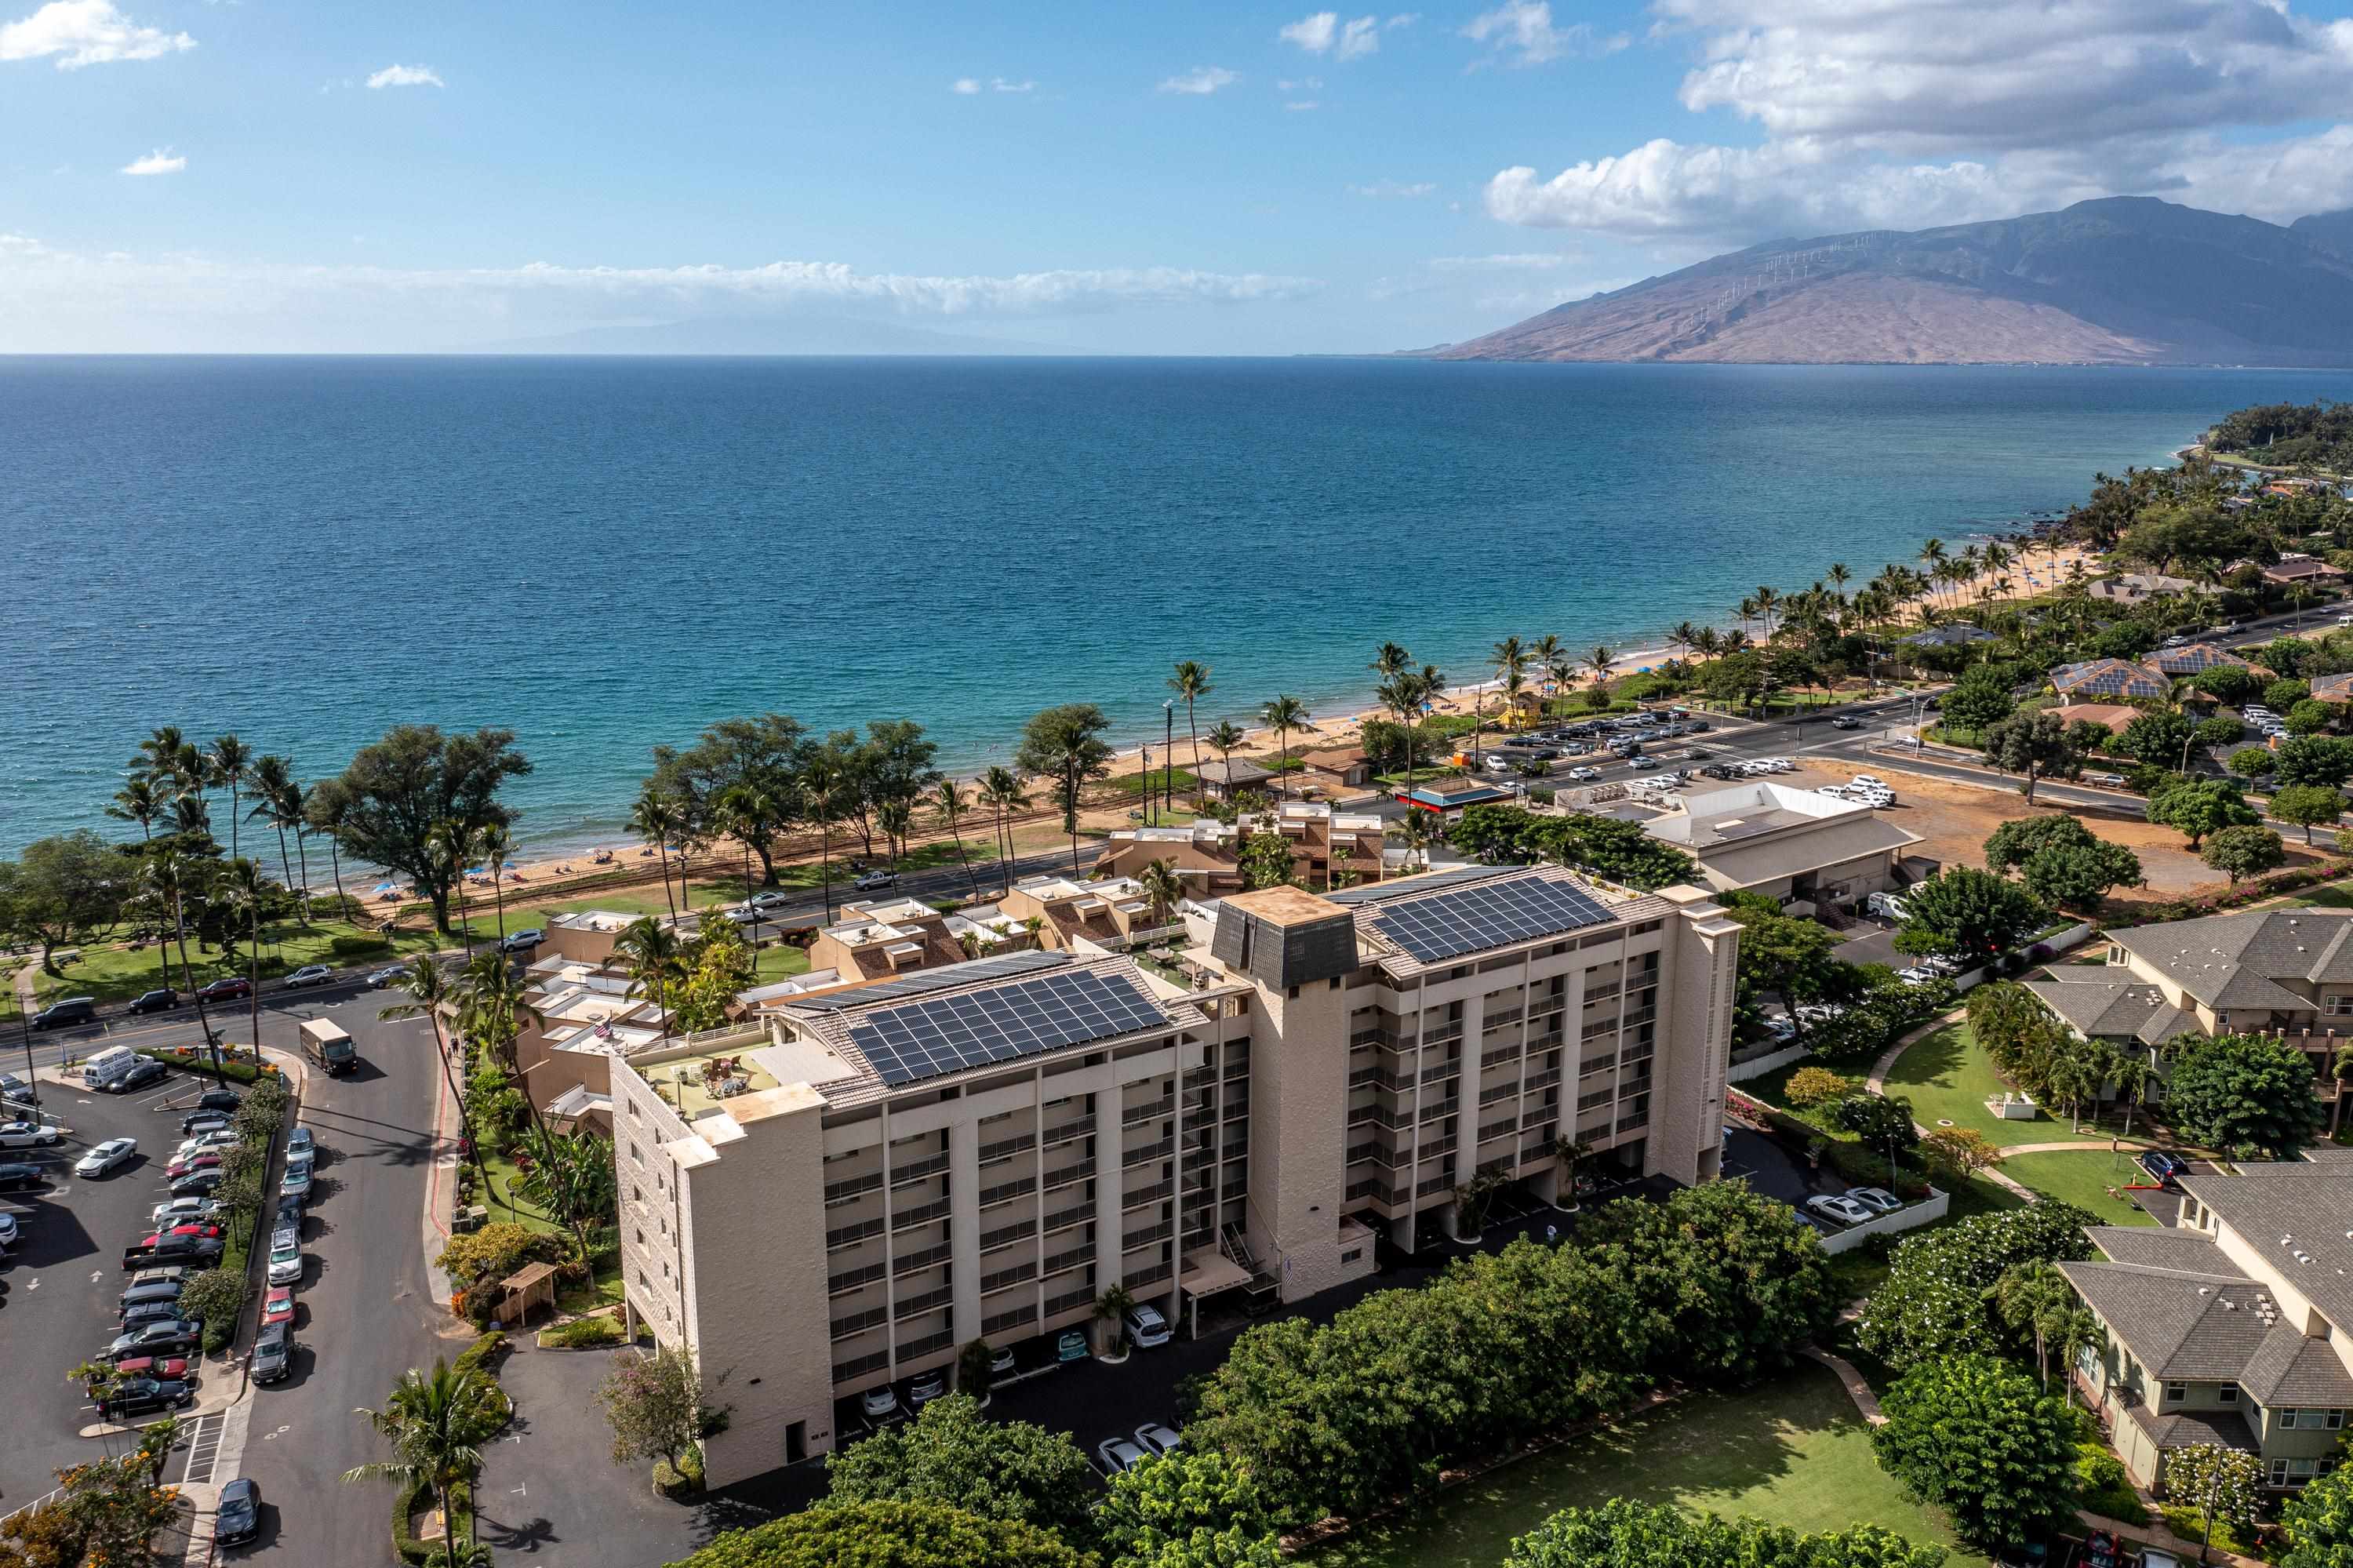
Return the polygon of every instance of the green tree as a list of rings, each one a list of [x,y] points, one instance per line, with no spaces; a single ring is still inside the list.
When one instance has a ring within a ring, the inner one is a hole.
[[[2299,703],[2310,698],[2311,693],[2309,683],[2302,680],[2284,677],[2273,681],[2264,687],[2263,705],[2283,715]]]
[[[2211,835],[2200,857],[2211,868],[2225,873],[2231,885],[2235,886],[2242,877],[2258,875],[2279,867],[2286,859],[2282,839],[2276,832],[2260,825],[2243,824],[2225,828]]]
[[[2266,747],[2251,746],[2232,751],[2226,762],[2231,772],[2250,779],[2260,779],[2274,771],[2278,765],[2278,757]]]
[[[2051,849],[2038,853],[2024,866],[2022,879],[2026,890],[2042,904],[2087,914],[2094,914],[2105,895],[2115,887],[2141,885],[2145,876],[2137,855],[2122,844],[2096,842],[2091,844]]]
[[[1737,949],[1736,975],[1744,992],[1768,991],[1779,997],[1791,1010],[1791,1018],[1802,1039],[1803,1024],[1794,1011],[1799,1003],[1820,1000],[1829,991],[1841,966],[1833,955],[1839,941],[1834,932],[1814,921],[1784,915],[1771,899],[1736,892],[1724,896],[1728,911],[1743,928]]]
[[[435,842],[435,829],[451,821],[474,828],[491,822],[511,823],[514,814],[496,799],[506,780],[530,773],[532,765],[514,747],[512,731],[484,728],[469,735],[446,736],[433,725],[401,724],[359,751],[341,776],[337,789],[346,803],[337,837],[340,847],[361,860],[399,871],[412,880],[432,903],[437,929],[449,931],[448,898],[465,867],[451,863]]]
[[[2016,705],[2005,680],[1980,668],[1970,671],[1945,697],[1940,710],[1946,723],[1967,731],[1980,733],[2012,714]]]
[[[2253,699],[2261,690],[2261,683],[2244,667],[2234,665],[2222,665],[2199,673],[2191,681],[2195,688],[2229,705],[2237,706]]]
[[[2293,736],[2302,736],[2315,735],[2329,727],[2336,717],[2336,712],[2331,705],[2308,697],[2293,705],[2283,715],[2283,722]]]
[[[1696,871],[1690,856],[1644,832],[1640,824],[1597,814],[1574,812],[1566,816],[1539,818],[1526,834],[1526,843],[1538,848],[1546,860],[1578,868],[1638,890],[1650,891],[1692,880]]]
[[[545,1210],[550,1218],[571,1232],[576,1257],[585,1263],[591,1255],[594,1232],[617,1219],[617,1180],[612,1139],[585,1129],[562,1134],[536,1127],[526,1135],[522,1147],[532,1164],[516,1183],[522,1194]]]
[[[106,934],[119,922],[133,889],[134,863],[88,829],[44,838],[26,845],[15,865],[0,864],[0,920],[9,932],[39,947],[42,971],[62,979],[54,953],[58,948],[88,943]]]
[[[2281,1520],[2291,1545],[2279,1560],[2280,1568],[2353,1568],[2353,1469],[2341,1467],[2316,1478],[2298,1491],[2291,1493],[2281,1507]]]
[[[681,749],[661,745],[654,748],[655,768],[643,785],[656,795],[675,802],[698,838],[723,830],[735,835],[759,861],[764,885],[776,882],[770,841],[796,824],[802,798],[801,769],[809,743],[804,725],[787,715],[770,713],[757,716],[724,719],[707,727],[692,745]],[[736,810],[729,811],[722,805],[736,791]],[[722,816],[733,817],[733,826],[723,826]]]
[[[2190,718],[2176,712],[2145,713],[2130,721],[2120,734],[2115,750],[2152,766],[2169,768],[2181,766],[2187,747],[2193,741],[2196,726]]]
[[[2065,1203],[2049,1202],[1979,1215],[1938,1228],[1915,1232],[1896,1245],[1886,1277],[1866,1301],[1856,1332],[1862,1346],[1900,1373],[1918,1364],[1975,1354],[2003,1354],[2013,1340],[1992,1312],[1989,1294],[2007,1271],[2023,1262],[2081,1260],[2093,1255],[2084,1229],[2093,1217]]]
[[[2261,817],[2246,802],[2238,784],[2222,779],[2181,778],[2169,782],[2160,792],[2151,792],[2145,810],[2146,819],[2153,824],[2171,827],[2184,835],[2190,849],[2196,851],[2205,838],[2228,827],[2257,824]]]
[[[1280,886],[1289,882],[1293,874],[1294,858],[1291,843],[1280,832],[1266,830],[1249,833],[1238,853],[1238,867],[1247,889],[1253,890]]]
[[[1065,829],[1071,839],[1073,873],[1079,869],[1077,819],[1084,785],[1107,776],[1113,750],[1103,738],[1110,722],[1098,705],[1082,703],[1062,705],[1041,711],[1029,719],[1015,759],[1017,768],[1035,776],[1052,779]]]
[[[1195,777],[1195,808],[1198,812],[1205,807],[1204,786],[1200,777],[1200,741],[1196,715],[1197,703],[1214,693],[1210,667],[1193,660],[1184,660],[1176,662],[1167,684],[1176,700],[1183,702],[1187,708],[1188,733],[1191,738],[1192,765]]]
[[[1871,1432],[1878,1462],[1916,1498],[1947,1510],[1961,1538],[1985,1549],[2023,1546],[2074,1510],[2075,1422],[2062,1402],[2038,1393],[2031,1381],[2005,1362],[1980,1354],[1922,1363],[1905,1374],[1881,1399],[1887,1422]]]
[[[1994,1287],[1993,1300],[1996,1313],[2010,1329],[2032,1339],[2041,1384],[2047,1390],[2049,1383],[2048,1348],[2069,1314],[2080,1309],[2074,1290],[2052,1263],[2036,1258],[2006,1270]]]
[[[2194,1142],[2242,1157],[2287,1159],[2319,1138],[2324,1113],[2315,1094],[2312,1065],[2304,1052],[2278,1039],[2261,1035],[2231,1033],[2211,1037],[2191,1036],[2169,1066],[2166,1103],[2174,1123]]]
[[[691,1348],[681,1345],[659,1347],[650,1352],[632,1348],[617,1352],[611,1368],[594,1396],[613,1432],[612,1455],[617,1461],[665,1458],[675,1469],[720,1415],[702,1398],[702,1383]]]
[[[826,1459],[828,1501],[844,1504],[887,1501],[938,1503],[985,1518],[1021,1522],[1051,1531],[1074,1547],[1087,1548],[1093,1541],[1092,1510],[1102,1489],[1092,1465],[1066,1434],[1052,1434],[1030,1423],[987,1420],[973,1398],[957,1393],[930,1401],[913,1422],[888,1426]]]
[[[2308,845],[2313,842],[2312,828],[2320,824],[2335,824],[2342,814],[2343,796],[2337,789],[2329,786],[2300,785],[2281,789],[2274,794],[2269,804],[2269,813],[2277,819],[2297,824],[2304,829],[2304,842]]]
[[[1735,1520],[1686,1511],[1672,1504],[1648,1504],[1619,1497],[1595,1507],[1564,1509],[1511,1544],[1502,1568],[1939,1568],[1946,1555],[1939,1547],[1915,1545],[1888,1531],[1868,1524],[1819,1535],[1801,1535],[1785,1526],[1745,1517]]]
[[[1249,1478],[1220,1454],[1187,1446],[1157,1460],[1115,1475],[1096,1510],[1095,1522],[1107,1568],[1280,1568],[1281,1550]]]
[[[408,999],[379,1009],[378,1019],[390,1022],[424,1017],[429,1022],[446,1082],[459,1112],[460,1148],[471,1148],[480,1188],[487,1192],[491,1189],[469,1120],[465,1097],[458,1080],[455,1046],[445,1025],[448,1014],[454,1007],[455,994],[446,969],[428,955],[411,961],[392,988]]]
[[[1917,885],[1904,895],[1905,914],[1894,943],[1899,951],[1917,955],[1946,955],[1968,964],[1992,960],[2034,932],[2043,919],[2043,908],[2031,894],[1994,874],[1965,866],[1948,867]]]
[[[1832,1124],[1855,1135],[1863,1147],[1875,1153],[1894,1153],[1915,1147],[1918,1139],[1909,1099],[1862,1093],[1849,1096],[1833,1106],[1830,1114]]]
[[[2043,774],[2070,771],[2078,758],[2069,741],[2065,726],[2056,715],[2046,711],[2005,717],[1986,727],[1981,737],[1987,760],[2003,772],[2023,774],[2022,797],[2031,804],[2038,782]]]
[[[2325,736],[2299,736],[2281,743],[2274,755],[2276,768],[2275,785],[2281,788],[2302,785],[2343,786],[2353,779],[2353,739]]]
[[[2211,1542],[2216,1525],[2252,1536],[2266,1499],[2264,1465],[2260,1456],[2214,1444],[2198,1444],[2166,1451],[2163,1478],[2168,1501],[2195,1510],[2202,1523],[2201,1548]]]
[[[477,1365],[458,1371],[438,1357],[430,1375],[413,1369],[401,1373],[384,1408],[358,1411],[392,1449],[393,1457],[359,1466],[344,1473],[343,1481],[389,1480],[402,1486],[421,1486],[430,1490],[449,1527],[443,1554],[449,1568],[471,1560],[471,1550],[461,1526],[467,1518],[452,1507],[455,1489],[473,1481],[482,1469],[483,1449],[509,1420],[512,1407],[494,1380]]]
[[[2246,735],[2246,726],[2240,719],[2227,715],[2218,715],[2198,722],[2194,731],[2195,745],[2211,749],[2237,745]]]
[[[1046,1531],[1015,1521],[990,1519],[932,1502],[874,1501],[849,1505],[824,1504],[754,1528],[728,1533],[670,1568],[1090,1568],[1092,1560]]]
[[[1539,832],[1556,819],[1541,818],[1522,807],[1498,804],[1480,804],[1468,807],[1444,831],[1449,844],[1466,856],[1492,863],[1525,863],[1539,853]]]

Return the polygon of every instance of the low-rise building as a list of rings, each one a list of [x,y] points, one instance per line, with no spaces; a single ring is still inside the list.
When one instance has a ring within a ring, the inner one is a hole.
[[[1304,782],[1318,785],[1329,790],[1345,791],[1362,789],[1370,785],[1374,777],[1374,765],[1370,758],[1361,750],[1343,747],[1309,751],[1301,757]]]
[[[2088,586],[2092,597],[2120,604],[2137,604],[2152,598],[2168,594],[2188,594],[2199,586],[2190,580],[2156,573],[2129,573],[2095,581]]]
[[[2118,698],[2166,698],[2172,693],[2172,679],[2151,664],[2113,658],[2103,658],[2056,667],[2049,676],[2052,686],[2060,696],[2078,700],[2097,697]]]
[[[2088,722],[2100,725],[2119,735],[2126,726],[2143,715],[2146,710],[2123,704],[2092,703],[2075,703],[2047,710],[2065,726],[2080,722]]]
[[[1276,832],[1291,844],[1293,854],[1293,879],[1307,886],[1377,879],[1400,852],[1390,852],[1386,845],[1387,821],[1377,810],[1356,810],[1320,802],[1285,801],[1271,812],[1244,814],[1229,824],[1207,818],[1183,827],[1126,829],[1112,832],[1094,867],[1098,874],[1133,877],[1155,862],[1168,864],[1188,894],[1210,898],[1243,889],[1240,849],[1249,834]]]
[[[602,1132],[610,1129],[610,1063],[613,1058],[658,1046],[671,1038],[661,1005],[638,995],[629,978],[591,963],[550,957],[532,965],[523,998],[530,1010],[520,1018],[514,1051],[524,1093],[540,1112],[566,1130],[574,1127]]]
[[[2346,577],[2343,570],[2310,555],[2292,553],[2283,556],[2278,562],[2263,567],[2262,574],[2267,581],[2284,586],[2330,586]]]
[[[554,915],[548,919],[539,954],[542,959],[552,957],[601,966],[610,960],[622,933],[639,917],[634,915],[608,910],[590,910]]]
[[[1994,634],[1972,623],[1957,621],[1936,626],[1901,639],[1902,645],[1914,648],[1935,649],[1972,647],[1995,641]]]
[[[1423,780],[1398,796],[1398,800],[1410,810],[1426,812],[1450,823],[1470,806],[1482,804],[1525,804],[1525,790],[1519,785],[1489,781],[1465,776],[1450,776]]]
[[[2071,1373],[2102,1419],[2133,1480],[2143,1487],[2163,1488],[2168,1455],[2183,1447],[2211,1444],[2259,1457],[2271,1489],[2292,1491],[2335,1467],[2348,1410],[2353,1410],[2353,1175],[2344,1162],[2239,1163],[2233,1175],[2198,1171],[2181,1178],[2182,1200],[2175,1224],[2158,1229],[2096,1226],[2087,1232],[2102,1257],[2057,1266],[2099,1323],[2102,1338],[2081,1351]]]
[[[902,897],[844,903],[835,922],[822,928],[808,948],[812,969],[830,969],[849,980],[871,980],[961,961],[967,956],[955,935],[949,932],[947,917],[919,899]]]
[[[1710,889],[1746,892],[1773,898],[1794,914],[1810,915],[1821,906],[1845,906],[1901,885],[1900,862],[1922,839],[1896,825],[1866,803],[1758,780],[1683,796],[1683,810],[1641,821],[1646,833],[1692,856]]]
[[[1247,760],[1222,759],[1201,763],[1197,774],[1206,796],[1215,800],[1229,800],[1241,791],[1250,789],[1266,790],[1275,776],[1270,769]]]
[[[1005,895],[997,906],[1004,916],[1033,931],[1038,947],[1060,951],[1082,946],[1111,952],[1155,940],[1179,930],[1174,910],[1156,914],[1141,883],[1133,876],[1110,876],[1084,882],[1051,874],[1020,879]]]
[[[832,1449],[855,1430],[864,1393],[945,1368],[977,1338],[1041,1365],[1063,1333],[1098,1329],[1095,1304],[1114,1286],[1182,1323],[1193,1301],[1234,1291],[1295,1302],[1370,1273],[1380,1236],[1411,1250],[1451,1231],[1458,1189],[1490,1174],[1551,1196],[1570,1139],[1623,1176],[1693,1183],[1717,1176],[1739,927],[1694,887],[1637,895],[1554,867],[1472,867],[1321,895],[1285,886],[1220,900],[1197,984],[1180,989],[1124,955],[1030,952],[809,994],[736,1035],[614,1060],[613,1097],[625,1311],[667,1345],[689,1345],[732,1419],[707,1445],[707,1477],[717,1487]]]
[[[2147,662],[2166,675],[2172,677],[2190,676],[2218,668],[2253,669],[2250,662],[2228,650],[2211,642],[2192,642],[2170,648],[2160,648],[2150,654]]]

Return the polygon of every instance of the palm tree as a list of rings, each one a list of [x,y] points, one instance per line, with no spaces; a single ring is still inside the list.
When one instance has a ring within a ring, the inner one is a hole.
[[[1761,586],[1756,590],[1755,602],[1764,625],[1766,641],[1772,641],[1778,630],[1774,614],[1780,604],[1780,594],[1769,586]]]
[[[358,1466],[343,1474],[345,1483],[387,1479],[403,1488],[429,1488],[445,1520],[445,1556],[448,1568],[473,1559],[471,1543],[462,1539],[454,1502],[455,1489],[478,1478],[483,1464],[482,1446],[491,1440],[511,1416],[510,1404],[495,1382],[478,1367],[458,1372],[438,1357],[430,1375],[411,1369],[402,1373],[383,1409],[360,1409],[371,1427],[392,1445],[393,1458]]]
[[[1173,868],[1173,860],[1155,860],[1147,863],[1138,874],[1138,881],[1152,915],[1155,929],[1166,926],[1169,916],[1183,897],[1182,885]]]
[[[712,803],[714,825],[723,833],[736,839],[744,853],[744,883],[746,898],[751,897],[754,888],[753,862],[754,844],[776,812],[776,801],[772,792],[756,783],[743,780],[721,791]]]
[[[1240,747],[1247,737],[1246,732],[1230,721],[1220,721],[1209,733],[1208,738],[1211,746],[1219,752],[1221,758],[1229,768],[1233,752]]]
[[[1419,810],[1409,808],[1403,816],[1388,823],[1385,830],[1385,836],[1393,835],[1399,839],[1406,850],[1404,866],[1409,874],[1414,868],[1414,862],[1419,857],[1426,860],[1426,849],[1430,837],[1425,820]]]
[[[297,907],[299,919],[307,928],[310,899],[307,872],[308,792],[299,781],[290,777],[271,797],[271,820],[280,829],[282,845],[285,833],[290,829],[301,887]]]
[[[1287,776],[1288,765],[1287,735],[1293,728],[1312,728],[1311,715],[1299,698],[1286,694],[1282,694],[1264,705],[1259,717],[1263,725],[1276,729],[1278,734],[1277,771]]]
[[[226,787],[230,790],[232,838],[230,851],[232,858],[237,854],[237,822],[238,818],[240,788],[251,774],[255,760],[250,750],[233,732],[217,736],[205,759],[206,781],[216,787]]]
[[[466,824],[445,819],[427,831],[428,845],[441,862],[448,881],[456,885],[459,899],[460,921],[466,950],[470,959],[475,936],[471,931],[464,874],[472,854],[476,840],[474,830]]]
[[[339,833],[350,810],[350,799],[338,780],[322,780],[310,790],[305,809],[310,824],[327,838],[330,849],[332,872],[337,896],[337,919],[344,918],[349,906],[340,879],[340,851]]]
[[[1846,591],[1847,586],[1852,579],[1852,573],[1845,564],[1834,561],[1827,570],[1827,576],[1836,595],[1836,603],[1842,613],[1848,603]],[[1842,631],[1844,617],[1841,612],[1841,626]]]
[[[160,847],[146,857],[138,874],[144,888],[171,912],[173,929],[180,954],[183,980],[192,993],[198,991],[188,958],[185,936],[185,899],[196,891],[208,868],[207,863],[174,847]],[[201,994],[195,995],[201,1031],[212,1051],[215,1070],[217,1075],[220,1065],[216,1040]]]
[[[1506,679],[1525,672],[1527,657],[1518,636],[1513,635],[1497,641],[1491,650],[1492,665],[1500,679]],[[1480,752],[1483,709],[1483,684],[1474,694],[1473,757],[1475,760]]]
[[[1018,773],[1001,766],[991,766],[982,776],[976,799],[995,810],[1000,886],[1008,889],[1012,862],[1007,813],[1025,809],[1030,801]]]
[[[681,813],[671,798],[649,786],[632,807],[628,824],[632,832],[654,849],[660,862],[666,905],[674,922],[678,913],[678,904],[671,896],[668,852],[670,843],[681,830]]]
[[[2116,1054],[2109,1064],[2109,1081],[2116,1084],[2126,1107],[2123,1135],[2126,1139],[2131,1138],[2131,1120],[2135,1109],[2146,1104],[2148,1090],[2161,1081],[2161,1075],[2144,1051],[2134,1049]]]
[[[248,927],[249,1001],[252,1043],[258,1063],[260,1049],[259,969],[261,912],[267,898],[268,885],[255,861],[239,857],[229,862],[226,869],[226,903],[245,914]]]
[[[2035,1260],[2006,1269],[1990,1292],[1997,1313],[2013,1331],[2031,1331],[2042,1385],[2048,1389],[2048,1336],[2074,1307],[2075,1292],[2054,1265],[2047,1261]]]
[[[1597,645],[1585,655],[1583,662],[1592,672],[1595,690],[1599,691],[1603,689],[1616,656],[1610,649]]]
[[[476,833],[475,846],[489,872],[493,885],[498,935],[502,945],[504,939],[502,882],[506,863],[512,849],[511,832],[503,823],[485,823]]]
[[[648,916],[642,916],[625,928],[616,940],[615,954],[630,978],[628,996],[647,996],[662,1009],[661,1038],[667,1038],[670,1012],[667,996],[668,984],[682,977],[685,969],[683,951],[674,930]]]
[[[1135,1299],[1124,1285],[1114,1284],[1102,1293],[1095,1303],[1093,1315],[1096,1319],[1108,1321],[1113,1326],[1115,1344],[1124,1340],[1125,1333],[1124,1320],[1127,1313],[1136,1306]]]
[[[839,765],[828,750],[814,752],[805,763],[802,774],[803,788],[809,803],[811,813],[821,829],[821,879],[828,922],[831,923],[834,914],[833,893],[830,867],[830,828],[839,811],[839,793],[846,783]]]
[[[1187,707],[1196,784],[1195,790],[1197,814],[1205,805],[1205,785],[1200,777],[1199,738],[1195,712],[1197,701],[1213,693],[1209,667],[1196,661],[1187,660],[1176,662],[1168,688]]]
[[[1528,649],[1534,666],[1556,682],[1559,680],[1558,668],[1567,657],[1567,651],[1557,635],[1547,633],[1537,638]]]
[[[465,1097],[456,1072],[454,1045],[444,1026],[444,1005],[454,1005],[455,994],[445,971],[429,955],[416,959],[395,986],[410,999],[380,1008],[377,1017],[384,1021],[400,1021],[422,1017],[429,1021],[446,1080],[460,1118],[460,1149],[471,1153],[483,1192],[492,1192],[479,1148],[471,1134]]]
[[[254,763],[250,775],[257,795],[257,804],[248,814],[248,820],[259,820],[279,825],[282,877],[290,886],[293,881],[291,860],[287,849],[282,824],[279,822],[275,803],[276,795],[291,780],[290,764],[285,757],[273,754],[263,756]],[[232,817],[232,847],[236,837],[234,811]]]
[[[943,777],[936,785],[934,797],[936,808],[945,823],[957,850],[958,857],[967,873],[968,886],[975,903],[980,899],[976,878],[965,850],[960,832],[960,817],[967,803],[962,788],[954,778]]]
[[[133,774],[105,809],[105,814],[111,819],[134,822],[142,828],[142,842],[153,840],[153,824],[164,814],[164,805],[158,796],[153,781],[146,777]]]

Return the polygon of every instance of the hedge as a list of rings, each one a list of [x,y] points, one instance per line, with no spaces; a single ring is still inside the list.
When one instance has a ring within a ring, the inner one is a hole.
[[[444,1541],[421,1542],[409,1532],[409,1518],[420,1507],[431,1507],[430,1489],[421,1483],[397,1489],[392,1520],[392,1541],[396,1556],[414,1568],[438,1568],[449,1560]],[[470,1488],[462,1483],[452,1489],[452,1509],[467,1524],[467,1536],[471,1538]]]
[[[388,938],[379,936],[353,934],[332,937],[328,944],[330,954],[338,957],[355,957],[383,953],[390,950],[392,944]]]
[[[591,1348],[621,1343],[626,1336],[621,1321],[608,1313],[581,1317],[539,1331],[536,1341],[542,1348],[557,1349]]]
[[[249,1085],[265,1076],[275,1079],[280,1076],[277,1068],[265,1061],[259,1065],[228,1058],[225,1053],[219,1070],[216,1073],[209,1052],[191,1046],[163,1048],[140,1048],[139,1055],[162,1062],[197,1075],[218,1078],[230,1083]]]

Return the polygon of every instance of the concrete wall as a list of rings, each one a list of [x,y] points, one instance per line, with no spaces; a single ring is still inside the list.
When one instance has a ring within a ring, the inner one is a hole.
[[[1741,1062],[1731,1063],[1725,1075],[1727,1082],[1739,1083],[1766,1075],[1802,1059],[1810,1054],[1811,1047],[1802,1044],[1796,1044]]]
[[[1820,1242],[1825,1252],[1838,1255],[1862,1245],[1872,1236],[1903,1232],[1942,1220],[1949,1210],[1949,1194],[1931,1187],[1928,1199],[1909,1204],[1894,1213],[1879,1215],[1864,1224],[1854,1226],[1837,1234],[1824,1235]]]
[[[1721,1168],[1725,1094],[1731,1039],[1739,926],[1694,886],[1663,889],[1661,895],[1682,906],[1666,919],[1661,966],[1659,1056],[1647,1165],[1686,1185],[1715,1180]]]
[[[1293,1301],[1344,1281],[1337,1234],[1345,1194],[1348,1046],[1347,1005],[1343,980],[1304,983],[1294,995],[1261,984],[1251,1004],[1250,1144],[1248,1160],[1251,1244],[1263,1262],[1279,1273],[1282,1300]]]

